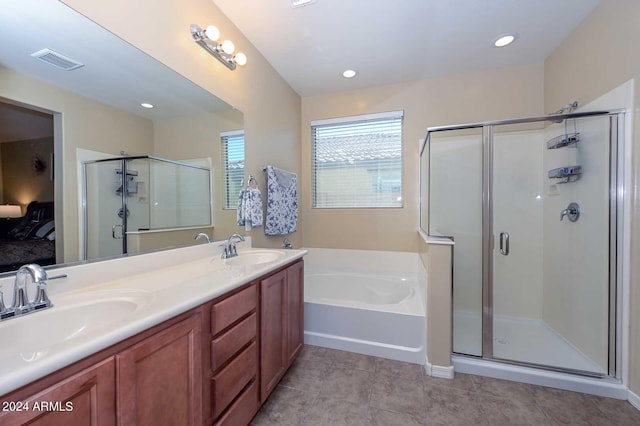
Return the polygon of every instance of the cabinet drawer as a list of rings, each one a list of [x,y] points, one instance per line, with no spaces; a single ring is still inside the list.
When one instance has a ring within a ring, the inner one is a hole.
[[[251,311],[255,309],[257,304],[257,289],[254,284],[248,288],[224,300],[213,305],[211,309],[211,327],[213,335],[217,334]]]
[[[241,391],[250,381],[255,379],[257,375],[257,364],[258,360],[257,353],[257,344],[254,342],[219,373],[213,378],[212,389],[214,407],[213,408],[213,418],[217,418],[226,408],[229,404]]]
[[[248,317],[223,334],[212,341],[211,346],[211,351],[212,371],[216,371],[219,367],[223,365],[244,346],[257,336],[257,317],[255,312]]]
[[[217,426],[229,426],[248,425],[258,409],[258,388],[257,383],[255,380],[231,406],[227,412],[213,425]]]

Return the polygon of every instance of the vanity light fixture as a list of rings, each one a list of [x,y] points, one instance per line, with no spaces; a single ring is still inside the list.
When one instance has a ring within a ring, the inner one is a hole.
[[[149,103],[144,103],[144,102],[140,104],[143,108],[151,109],[154,108],[154,105]]]
[[[508,34],[506,34],[499,37],[494,41],[494,46],[497,47],[505,47],[511,44],[516,40],[518,34],[512,33]]]
[[[219,60],[231,70],[235,70],[237,65],[244,66],[248,60],[244,53],[239,52],[234,55],[235,47],[234,43],[229,40],[225,40],[220,43],[217,42],[220,37],[220,32],[217,27],[211,25],[203,29],[196,24],[191,24],[190,29],[194,41]]]

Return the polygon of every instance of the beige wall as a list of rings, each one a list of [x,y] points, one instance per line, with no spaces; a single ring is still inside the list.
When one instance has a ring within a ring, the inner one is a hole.
[[[64,2],[112,32],[181,74],[244,113],[245,121],[246,156],[246,173],[255,175],[264,194],[266,186],[261,164],[270,164],[300,174],[300,98],[277,73],[266,60],[210,0],[165,0],[160,8],[154,0],[141,0],[134,2],[123,0],[88,2],[80,0],[65,0]],[[203,26],[214,24],[219,28],[223,37],[231,39],[238,49],[247,54],[248,64],[232,72],[192,41],[189,28],[193,22]],[[262,228],[256,228],[251,233],[254,246],[280,247],[283,237],[266,237]],[[299,225],[297,232],[289,237],[295,246],[300,247],[302,238]]]
[[[79,260],[77,168],[76,147],[117,155],[123,149],[132,154],[148,153],[152,150],[153,130],[151,121],[116,109],[4,68],[0,66],[0,96],[34,107],[54,113],[54,120],[61,120],[61,135],[56,141],[56,151],[64,153],[55,159],[56,176],[55,181],[56,203],[56,234],[64,233],[63,247],[56,247],[58,261],[72,262]]]
[[[603,0],[586,19],[545,61],[545,105],[547,111],[551,111],[575,99],[582,104],[586,104],[632,78],[636,79],[635,105],[639,105],[640,93],[638,86],[640,79],[640,54],[637,48],[640,43],[640,2],[633,0]],[[640,395],[640,266],[637,261],[632,261],[630,281],[630,354],[629,389]],[[639,115],[637,107],[634,118],[635,126],[633,137],[632,160],[633,164],[631,196],[632,200],[631,249],[631,259],[637,259],[640,254],[640,158],[637,146],[640,136]]]
[[[21,205],[23,212],[26,212],[26,206],[32,201],[54,201],[54,183],[51,179],[51,155],[54,151],[53,137],[24,141],[7,142],[0,144],[2,155],[0,159],[2,163],[0,169],[1,175],[0,179],[4,192],[4,203]],[[34,157],[46,162],[46,169],[39,173],[34,170],[33,165]]]
[[[403,84],[389,85],[354,91],[307,97],[302,99],[302,194],[300,206],[304,221],[303,226],[304,246],[311,247],[366,249],[405,251],[418,252],[419,182],[419,140],[424,137],[427,128],[431,126],[535,115],[541,114],[543,110],[543,64],[534,64],[528,66],[499,69]],[[403,191],[404,207],[396,209],[312,209],[310,196],[311,144],[310,123],[314,120],[388,111],[404,109],[403,140]]]

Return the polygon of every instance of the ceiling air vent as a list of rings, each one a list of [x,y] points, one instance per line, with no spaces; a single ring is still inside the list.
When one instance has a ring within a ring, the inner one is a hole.
[[[57,67],[61,69],[69,71],[84,66],[84,64],[69,58],[59,53],[49,49],[43,49],[39,51],[32,53],[31,56],[41,60]]]

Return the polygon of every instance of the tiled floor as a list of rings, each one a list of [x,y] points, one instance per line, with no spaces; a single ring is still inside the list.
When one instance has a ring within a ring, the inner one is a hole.
[[[640,425],[640,412],[627,402],[577,393],[477,376],[457,374],[454,380],[438,379],[425,376],[421,367],[417,365],[307,345],[281,382],[251,423],[256,426],[269,425],[345,425],[349,426],[364,425],[404,426],[419,425],[600,425],[613,426]]]

